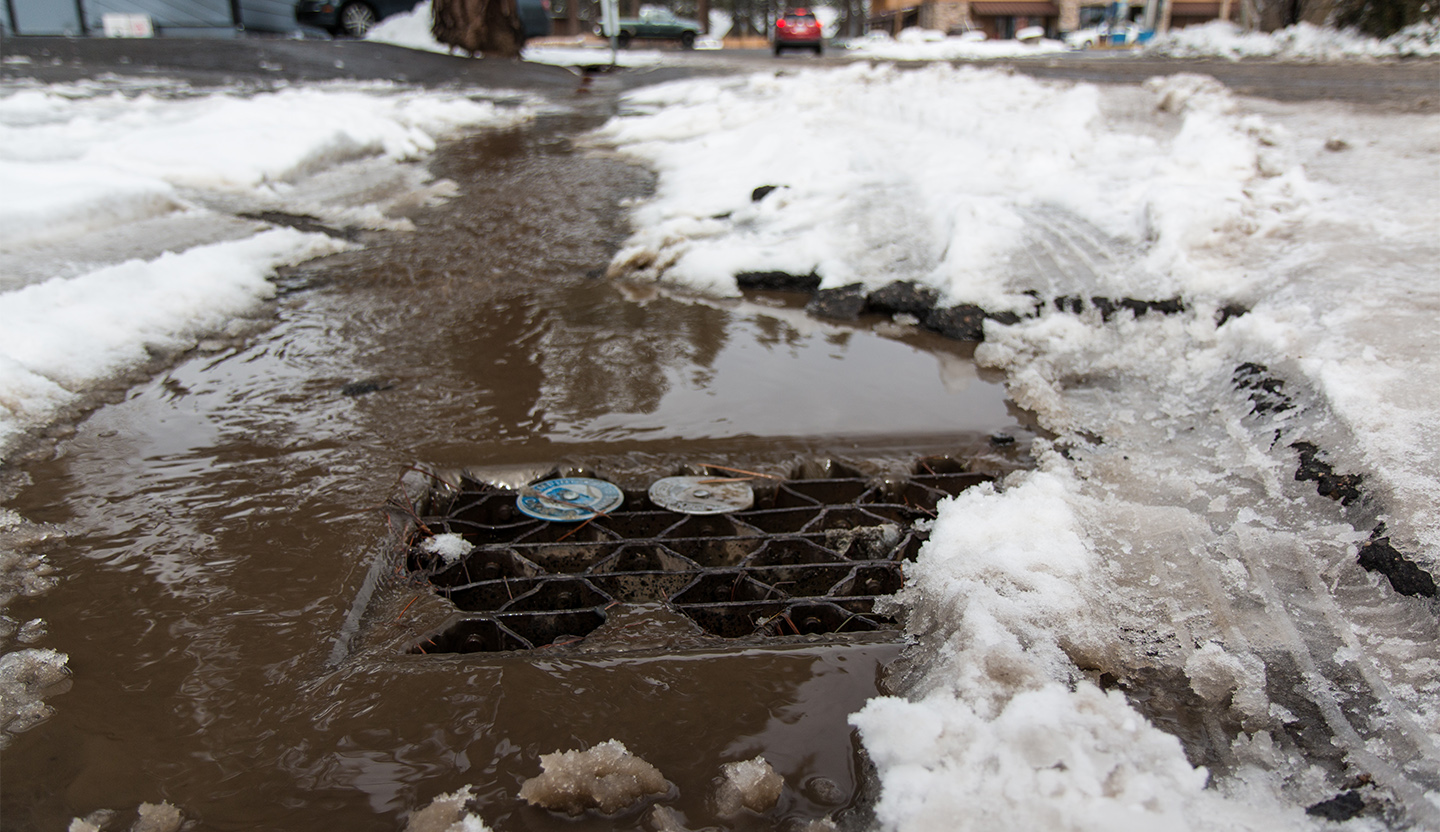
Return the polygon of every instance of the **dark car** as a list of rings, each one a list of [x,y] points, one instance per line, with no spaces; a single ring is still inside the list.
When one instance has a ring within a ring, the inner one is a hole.
[[[813,13],[809,9],[798,8],[787,11],[776,22],[774,31],[773,46],[774,54],[778,56],[784,48],[800,48],[811,49],[818,55],[823,53],[822,27]]]
[[[678,41],[682,48],[691,49],[702,32],[702,27],[697,21],[676,17],[670,10],[655,8],[642,9],[639,17],[618,19],[617,46],[623,49],[628,48],[632,41],[637,39],[658,40],[662,39]],[[602,21],[595,29],[601,37],[610,37]]]
[[[413,10],[419,0],[298,0],[295,9],[295,18],[298,23],[324,29],[338,36],[362,37],[379,21],[389,16]],[[522,22],[524,38],[541,37],[551,34],[550,0],[517,0],[519,14]]]
[[[298,23],[324,29],[335,35],[347,35],[353,37],[361,37],[381,19],[395,14],[411,11],[419,0],[300,0],[295,6],[295,16]]]

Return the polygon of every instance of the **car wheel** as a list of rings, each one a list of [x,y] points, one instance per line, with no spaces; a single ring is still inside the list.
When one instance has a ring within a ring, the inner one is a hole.
[[[680,44],[683,49],[694,49],[696,37],[693,32],[683,32],[680,38]]]
[[[774,56],[779,57],[781,54],[783,47],[778,43],[776,43],[773,48],[773,52]]]
[[[377,22],[376,14],[370,6],[362,2],[351,2],[342,7],[339,16],[339,23],[341,31],[346,35],[357,38],[363,37]]]
[[[823,46],[821,43],[817,43],[814,47],[815,56],[819,56],[823,55]]]
[[[631,36],[629,33],[621,32],[617,37],[617,45],[619,49],[628,49],[631,42]]]

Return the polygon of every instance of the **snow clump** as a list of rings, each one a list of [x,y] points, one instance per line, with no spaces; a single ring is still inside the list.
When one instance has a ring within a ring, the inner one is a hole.
[[[483,820],[469,811],[468,804],[474,797],[471,786],[468,785],[454,792],[440,794],[427,806],[411,814],[403,832],[491,832]]]
[[[420,545],[421,551],[439,556],[447,567],[452,565],[460,559],[474,550],[475,546],[467,541],[459,533],[444,533],[427,539]]]
[[[576,816],[592,808],[604,814],[613,814],[629,807],[647,796],[665,794],[671,786],[654,766],[633,754],[618,740],[612,739],[584,751],[576,750],[540,755],[542,773],[522,783],[519,796],[534,805]]]
[[[784,780],[761,755],[749,760],[722,764],[721,780],[716,795],[717,813],[723,817],[731,817],[740,813],[742,809],[762,813],[774,808],[778,801],[784,786]]]

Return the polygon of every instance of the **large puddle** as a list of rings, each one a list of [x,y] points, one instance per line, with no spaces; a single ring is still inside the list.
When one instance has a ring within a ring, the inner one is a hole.
[[[48,551],[64,578],[54,591],[12,604],[11,617],[49,621],[44,645],[69,653],[74,682],[47,723],[16,737],[2,757],[5,829],[55,830],[92,811],[169,800],[206,829],[394,829],[438,793],[475,784],[482,816],[496,830],[645,828],[642,814],[571,821],[519,802],[518,783],[539,772],[538,755],[618,739],[663,772],[677,790],[670,802],[697,826],[769,830],[789,821],[858,812],[863,765],[844,717],[875,691],[898,646],[885,638],[838,645],[656,652],[630,658],[361,654],[332,665],[333,647],[387,529],[380,506],[409,465],[493,465],[602,459],[760,462],[825,456],[862,462],[944,452],[998,471],[1024,462],[992,435],[1025,436],[996,379],[976,373],[966,346],[878,321],[836,326],[805,318],[798,299],[769,296],[719,303],[594,278],[625,231],[617,200],[645,193],[644,172],[573,152],[565,136],[588,123],[559,117],[532,130],[481,137],[449,147],[433,168],[462,185],[456,201],[416,217],[416,232],[290,275],[269,319],[210,344],[86,419],[49,460],[31,463],[12,507],[32,521],[62,524],[71,534]],[[764,754],[787,779],[787,792],[773,814],[719,822],[708,803],[719,764]]]

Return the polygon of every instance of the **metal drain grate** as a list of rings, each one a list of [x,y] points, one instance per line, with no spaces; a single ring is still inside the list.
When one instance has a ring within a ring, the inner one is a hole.
[[[655,506],[644,491],[626,491],[623,506],[579,525],[529,518],[516,507],[517,492],[469,478],[430,495],[431,514],[420,516],[405,562],[412,577],[425,579],[457,609],[458,618],[411,648],[411,652],[432,654],[511,651],[578,642],[605,623],[608,610],[616,604],[667,604],[712,637],[763,639],[867,632],[892,628],[895,622],[874,612],[876,598],[897,592],[903,584],[901,561],[914,558],[927,533],[922,521],[933,517],[937,502],[993,477],[965,472],[952,460],[922,460],[910,476],[871,478],[855,475],[754,481],[755,503],[749,509],[714,515],[685,515]],[[459,534],[476,548],[451,563],[422,549],[423,529],[432,534]],[[733,472],[700,468],[700,472],[721,478]]]

